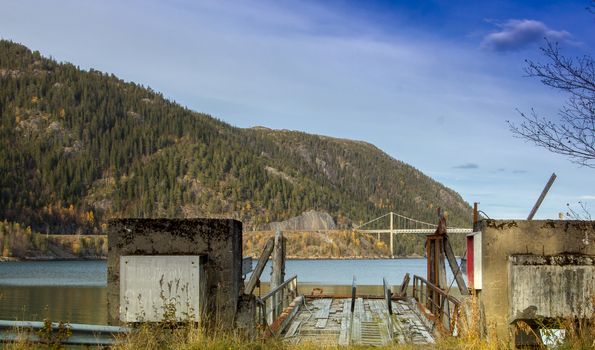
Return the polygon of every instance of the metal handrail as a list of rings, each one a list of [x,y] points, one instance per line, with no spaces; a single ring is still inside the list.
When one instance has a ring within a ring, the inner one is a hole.
[[[257,323],[264,325],[272,325],[286,307],[298,296],[298,292],[297,275],[294,275],[280,285],[271,290],[261,298],[257,298]]]
[[[131,328],[113,326],[101,325],[67,323],[63,324],[54,322],[50,323],[34,321],[22,321],[0,320],[0,342],[12,342],[20,340],[25,340],[31,343],[43,343],[49,341],[40,336],[38,332],[44,330],[51,332],[59,332],[61,328],[71,334],[59,340],[60,344],[69,345],[102,346],[107,346],[117,344],[118,336],[122,336],[133,331]]]
[[[460,302],[459,300],[420,276],[414,275],[413,282],[413,296],[420,306],[422,306],[432,314],[435,318],[435,324],[439,325],[440,330],[454,336],[458,335],[458,325],[460,309]]]

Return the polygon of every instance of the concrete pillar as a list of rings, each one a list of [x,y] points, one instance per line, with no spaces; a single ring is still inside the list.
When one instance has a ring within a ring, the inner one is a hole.
[[[218,219],[116,219],[109,222],[108,236],[109,246],[107,266],[108,272],[107,280],[108,308],[108,323],[119,324],[121,295],[120,266],[121,257],[126,256],[199,256],[204,259],[205,290],[204,311],[207,326],[211,320],[215,326],[222,330],[234,330],[239,296],[243,289],[242,268],[242,223],[236,220]]]

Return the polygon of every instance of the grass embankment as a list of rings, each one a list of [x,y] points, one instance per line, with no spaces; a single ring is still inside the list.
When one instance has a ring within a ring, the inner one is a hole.
[[[326,349],[348,350],[359,349],[385,349],[408,350],[430,349],[443,350],[484,350],[513,349],[510,342],[497,338],[494,327],[487,327],[487,331],[482,324],[477,299],[472,297],[465,304],[458,323],[460,337],[438,337],[435,344],[393,344],[381,347],[325,345],[324,336],[311,342],[292,344],[278,338],[258,339],[248,339],[240,334],[231,332],[208,332],[193,323],[172,327],[174,321],[165,321],[159,324],[143,324],[137,327],[136,331],[117,338],[118,344],[110,348],[116,350],[156,349],[173,350],[229,350],[233,349],[244,350],[258,350],[262,349],[281,350],[303,350]],[[595,348],[595,313],[590,319],[581,321],[563,320],[556,325],[548,325],[552,328],[566,329],[565,338],[554,346],[536,345],[535,349],[579,350]],[[66,326],[54,331],[48,330],[37,333],[40,338],[46,340],[46,344],[32,344],[23,340],[4,345],[4,349],[18,350],[35,348],[48,349],[61,349],[60,340],[71,336]],[[521,321],[517,328],[519,332],[535,332]],[[26,330],[19,330],[22,339],[26,339]],[[48,319],[45,324],[52,324]]]
[[[258,350],[262,349],[283,350],[339,349],[343,350],[362,349],[386,349],[409,350],[427,349],[446,350],[486,350],[513,349],[512,344],[505,339],[498,338],[494,327],[486,327],[481,320],[481,315],[479,303],[477,297],[472,297],[463,302],[457,323],[460,336],[456,337],[446,336],[438,337],[435,344],[393,344],[381,347],[324,345],[324,336],[311,342],[292,344],[276,338],[249,340],[237,334],[223,333],[211,333],[205,332],[195,325],[190,325],[173,329],[166,323],[162,325],[142,325],[137,332],[129,334],[120,339],[121,343],[112,349],[118,350],[151,349],[185,350],[198,349],[226,350],[230,349],[247,350]],[[590,319],[579,322],[564,319],[554,326],[550,324],[549,328],[566,329],[565,338],[555,345],[555,349],[564,350],[595,349],[595,313]],[[529,327],[521,322],[517,327],[519,332],[535,332]],[[539,345],[537,349],[549,349],[544,345]],[[537,334],[537,340],[541,337]]]
[[[237,349],[242,350],[258,350],[262,349],[281,350],[303,350],[326,349],[350,350],[355,349],[385,349],[408,350],[435,349],[473,349],[494,350],[503,348],[495,343],[489,343],[474,336],[470,336],[463,338],[445,338],[432,345],[396,344],[382,347],[326,345],[319,341],[308,342],[297,344],[288,343],[276,338],[247,340],[240,336],[226,333],[207,335],[198,328],[191,327],[165,332],[162,328],[157,331],[151,327],[141,327],[138,333],[127,336],[120,345],[112,348],[116,350],[151,349],[186,350],[200,349],[219,350]]]
[[[456,338],[441,338],[434,344],[393,344],[381,347],[324,345],[316,342],[311,342],[296,344],[291,344],[275,338],[265,339],[247,340],[240,336],[226,333],[207,335],[197,327],[185,327],[172,330],[159,327],[141,326],[137,332],[120,339],[121,343],[110,348],[116,350],[159,349],[170,350],[229,350],[233,349],[242,350],[259,350],[263,349],[280,350],[303,350],[326,349],[348,350],[361,349],[377,349],[414,350],[428,349],[445,350],[470,350],[474,349],[485,350],[513,349],[508,343],[497,339],[481,339],[475,335],[469,335]],[[567,339],[554,348],[561,350],[572,350],[593,349],[594,345],[592,334],[579,336],[573,332],[568,332]],[[10,350],[33,349],[61,349],[60,344],[50,343],[44,345],[27,343],[26,341],[21,341],[4,345],[4,349]],[[544,345],[536,349],[548,349]]]
[[[511,345],[507,342],[497,338],[492,331],[482,339],[477,331],[471,331],[459,337],[447,337],[439,338],[435,344],[393,344],[382,347],[325,345],[320,342],[309,342],[297,344],[291,344],[275,338],[251,340],[247,340],[238,335],[225,333],[208,335],[199,329],[192,326],[174,330],[166,330],[162,328],[143,326],[137,332],[122,339],[122,343],[112,348],[115,350],[158,349],[185,350],[198,349],[226,350],[230,349],[249,350],[269,349],[276,350],[303,350],[326,349],[350,350],[355,349],[385,349],[408,350],[433,349],[440,350],[469,350],[473,349],[484,350],[512,349]],[[561,350],[572,350],[593,349],[595,345],[595,327],[592,322],[588,327],[578,326],[573,323],[560,324],[568,330],[566,334],[566,339],[555,348]],[[544,345],[536,348],[547,349]]]
[[[142,326],[134,333],[119,339],[120,343],[110,348],[114,350],[162,349],[167,350],[229,350],[233,349],[242,350],[300,350],[333,349],[341,350],[368,349],[421,350],[421,349],[452,350],[465,349],[494,350],[511,348],[502,342],[482,340],[474,336],[469,336],[458,338],[442,338],[435,344],[395,344],[379,347],[326,345],[320,342],[308,342],[297,344],[291,344],[275,338],[249,340],[237,335],[226,333],[208,335],[198,328],[194,327],[185,327],[172,330],[159,327]],[[32,344],[25,341],[20,341],[4,345],[4,349],[10,350],[35,349],[61,349],[60,344],[50,341],[46,344]],[[559,349],[589,349],[592,347],[570,346],[564,346]]]

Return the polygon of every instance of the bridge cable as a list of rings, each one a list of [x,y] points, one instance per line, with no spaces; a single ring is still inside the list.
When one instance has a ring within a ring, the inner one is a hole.
[[[391,212],[386,214],[385,214],[381,216],[371,220],[365,223],[354,228],[354,230],[357,230],[364,226],[369,224],[373,222],[383,218],[393,213]],[[397,215],[399,214],[394,214]]]

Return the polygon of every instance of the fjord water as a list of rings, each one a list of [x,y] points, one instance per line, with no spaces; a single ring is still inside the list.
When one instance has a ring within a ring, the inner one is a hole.
[[[74,323],[107,324],[107,294],[106,290],[107,270],[105,261],[38,261],[34,262],[0,262],[0,320],[31,320],[38,321],[48,318],[52,320]],[[322,288],[325,293],[333,293],[348,294],[353,276],[357,278],[358,294],[382,294],[382,278],[385,277],[390,284],[399,285],[406,273],[415,274],[422,276],[426,274],[425,259],[374,259],[372,260],[289,260],[286,264],[286,277],[297,275],[301,293],[310,294],[313,288]],[[270,263],[262,276],[262,290],[256,292],[263,293],[268,289],[267,283],[270,277]]]
[[[25,320],[40,321],[46,318],[56,321],[75,323],[107,324],[106,265],[106,261],[38,261],[34,262],[0,262],[0,319],[7,320]]]

